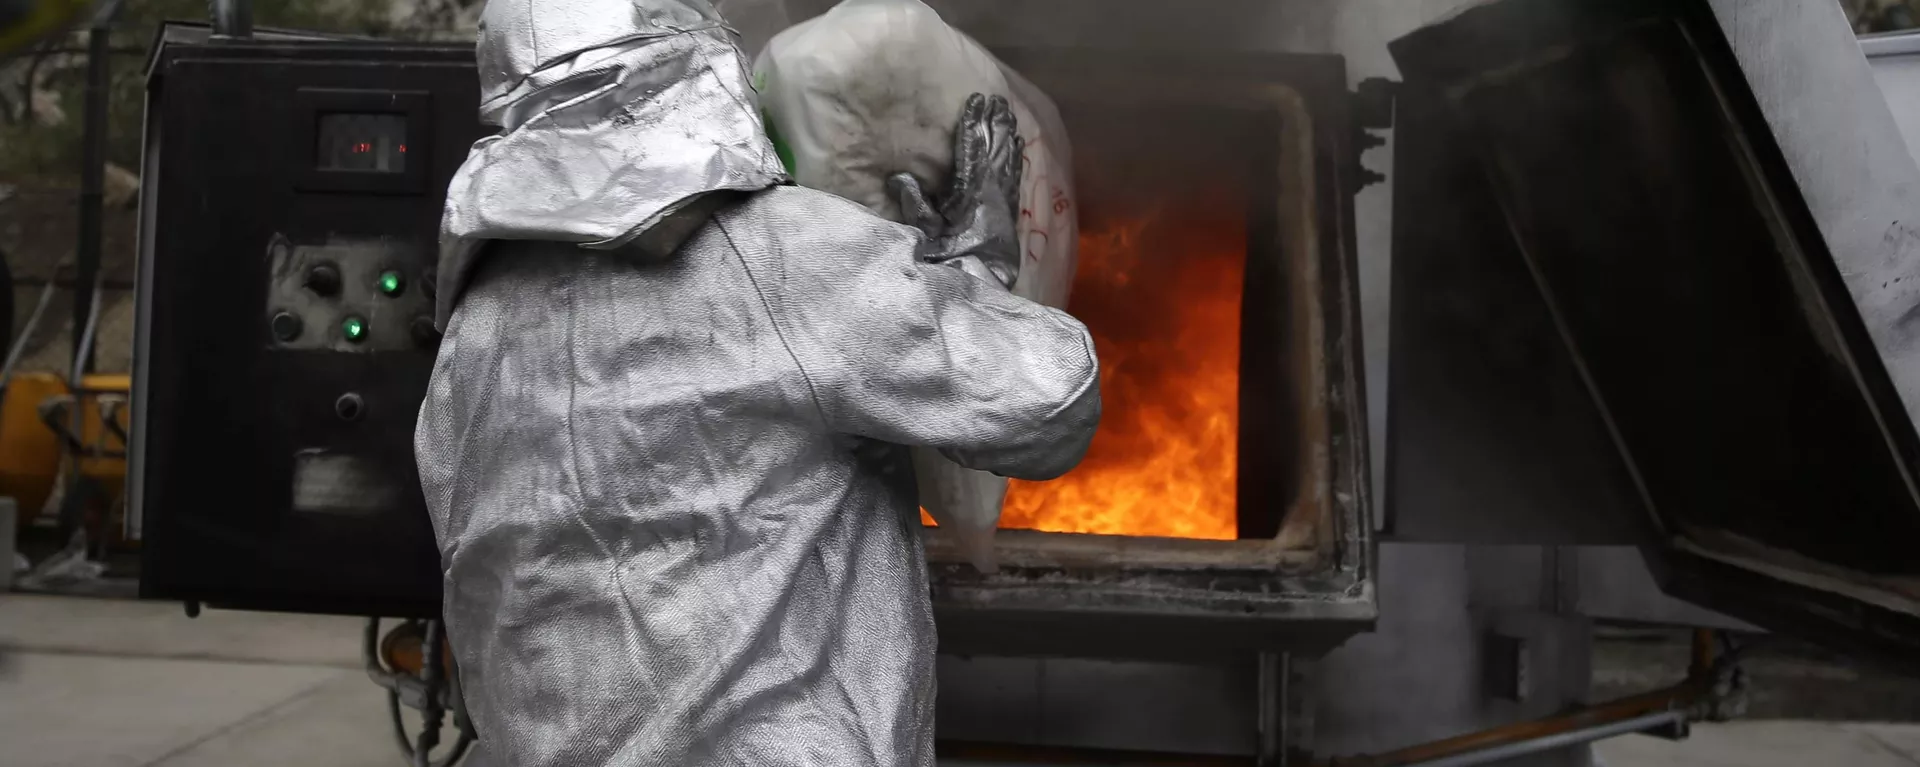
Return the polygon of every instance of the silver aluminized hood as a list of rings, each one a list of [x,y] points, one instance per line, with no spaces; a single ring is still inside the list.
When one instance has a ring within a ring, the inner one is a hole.
[[[573,243],[595,250],[627,249],[644,258],[669,255],[711,207],[691,203],[712,191],[760,189],[786,181],[786,174],[766,134],[749,80],[750,69],[719,14],[704,0],[490,0],[482,14],[477,49],[483,122],[503,127],[501,133],[478,141],[451,181],[442,224],[436,323],[443,329],[482,247],[491,240],[541,240]]]

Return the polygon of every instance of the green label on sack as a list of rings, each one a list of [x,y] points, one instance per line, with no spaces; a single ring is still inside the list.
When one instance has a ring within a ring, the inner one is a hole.
[[[791,177],[795,172],[795,163],[791,149],[782,138],[770,115],[762,110],[762,118],[769,138],[784,168]]]

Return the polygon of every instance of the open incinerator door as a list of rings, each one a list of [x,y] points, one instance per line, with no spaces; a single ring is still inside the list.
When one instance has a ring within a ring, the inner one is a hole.
[[[1532,504],[1532,514],[1615,515],[1634,529],[1663,588],[1674,595],[1767,628],[1915,667],[1920,658],[1920,506],[1914,414],[1920,411],[1920,247],[1915,167],[1838,7],[1822,3],[1506,0],[1477,6],[1390,45],[1404,80],[1397,89],[1389,517],[1415,528],[1437,494]]]

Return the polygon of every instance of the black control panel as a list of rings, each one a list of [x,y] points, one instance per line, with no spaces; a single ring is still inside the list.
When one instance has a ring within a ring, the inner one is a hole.
[[[437,233],[447,183],[474,140],[489,132],[477,123],[477,80],[471,46],[292,40],[212,41],[190,30],[168,29],[150,69],[143,195],[131,487],[135,525],[143,547],[142,595],[239,608],[348,614],[435,615],[440,601],[439,561],[411,453],[415,419],[440,339],[433,326]]]
[[[300,245],[277,233],[270,240],[265,254],[268,264],[267,325],[275,350],[322,350],[344,353],[434,351],[439,343],[433,320],[435,282],[430,255],[385,239],[341,237],[314,244]]]

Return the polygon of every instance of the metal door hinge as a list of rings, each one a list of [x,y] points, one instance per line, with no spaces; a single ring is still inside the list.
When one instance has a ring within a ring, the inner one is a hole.
[[[1386,180],[1385,175],[1366,167],[1360,159],[1366,151],[1386,145],[1386,138],[1374,132],[1393,128],[1395,100],[1399,83],[1383,78],[1369,78],[1360,82],[1352,94],[1350,111],[1353,125],[1351,164],[1356,191]]]

